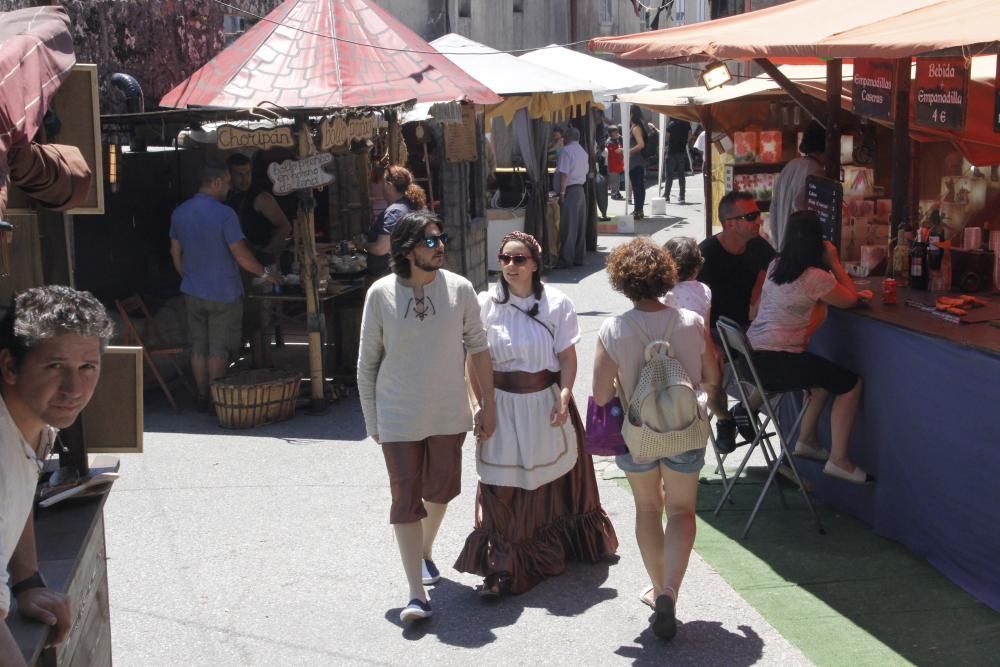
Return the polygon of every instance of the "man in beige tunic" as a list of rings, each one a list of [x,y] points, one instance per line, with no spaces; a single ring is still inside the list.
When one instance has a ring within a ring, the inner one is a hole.
[[[374,282],[365,299],[358,366],[358,387],[368,435],[381,445],[389,476],[392,500],[390,515],[409,587],[409,602],[399,614],[404,622],[430,617],[432,612],[424,586],[435,583],[441,578],[432,558],[433,543],[450,500],[460,494],[461,448],[467,431],[473,428],[476,436],[489,437],[495,428],[496,414],[493,399],[493,371],[475,289],[467,279],[442,269],[448,237],[438,216],[425,210],[407,214],[390,235],[392,273]],[[473,418],[466,386],[464,368],[466,352],[471,356],[471,366],[486,397]]]

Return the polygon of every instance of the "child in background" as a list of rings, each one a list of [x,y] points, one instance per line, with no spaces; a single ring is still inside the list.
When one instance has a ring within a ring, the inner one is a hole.
[[[691,310],[701,316],[705,323],[706,345],[712,352],[722,374],[722,357],[712,338],[709,328],[711,303],[711,289],[696,279],[704,261],[698,243],[692,237],[676,237],[668,241],[664,247],[673,258],[677,268],[678,280],[673,288],[663,299],[666,304],[674,308]],[[736,449],[736,426],[728,407],[728,401],[725,391],[724,383],[720,383],[708,396],[709,407],[717,419],[716,432],[716,445],[721,453],[728,453]]]
[[[609,138],[606,146],[608,155],[607,161],[608,183],[610,198],[616,200],[624,199],[620,192],[622,177],[624,170],[624,157],[622,149],[622,143],[620,127],[616,125],[608,125]]]

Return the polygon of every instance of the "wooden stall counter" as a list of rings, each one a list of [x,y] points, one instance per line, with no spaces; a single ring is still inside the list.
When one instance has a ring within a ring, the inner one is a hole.
[[[855,280],[859,289],[871,289],[874,294],[872,302],[844,312],[876,320],[916,332],[936,337],[962,346],[974,348],[1000,356],[1000,328],[991,326],[991,322],[1000,322],[1000,293],[981,292],[974,295],[988,303],[985,307],[969,309],[967,315],[962,317],[959,323],[947,321],[940,315],[924,311],[912,304],[919,304],[933,307],[937,293],[901,287],[897,287],[897,304],[887,306],[883,300],[883,277],[874,277]],[[941,295],[957,296],[958,293],[949,292]]]
[[[63,503],[48,509],[36,510],[35,529],[40,571],[51,589],[68,595],[72,602],[72,628],[66,641],[55,647],[45,648],[49,627],[22,617],[14,606],[7,618],[7,623],[28,665],[51,667],[110,667],[112,663],[110,616],[103,509],[107,496],[106,492],[98,496]]]

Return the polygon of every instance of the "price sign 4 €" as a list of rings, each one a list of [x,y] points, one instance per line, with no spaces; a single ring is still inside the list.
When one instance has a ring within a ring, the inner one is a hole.
[[[332,182],[335,178],[322,167],[334,160],[331,154],[325,153],[320,153],[298,160],[289,160],[269,165],[267,173],[274,186],[273,194],[281,196],[299,190],[303,190],[321,187]]]

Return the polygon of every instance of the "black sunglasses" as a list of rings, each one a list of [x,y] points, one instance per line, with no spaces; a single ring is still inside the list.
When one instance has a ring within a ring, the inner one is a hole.
[[[443,233],[436,236],[426,236],[422,239],[427,248],[434,249],[440,244],[447,246],[450,242],[450,238],[447,233]]]
[[[528,261],[529,257],[522,254],[511,255],[509,254],[501,253],[497,255],[497,257],[500,263],[506,266],[512,263],[516,266],[522,266]]]
[[[749,222],[753,222],[759,219],[761,215],[761,211],[757,210],[758,211],[752,211],[742,215],[734,216],[727,218],[731,220],[741,219]]]

